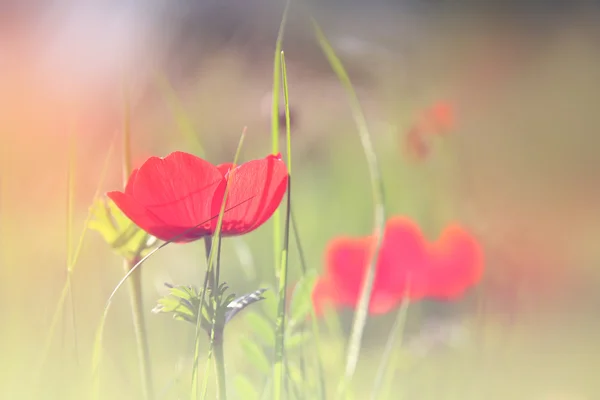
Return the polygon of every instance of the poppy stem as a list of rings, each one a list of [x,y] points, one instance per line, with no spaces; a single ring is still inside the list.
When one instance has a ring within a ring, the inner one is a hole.
[[[226,400],[227,396],[226,391],[226,376],[225,367],[223,337],[223,330],[215,327],[213,347],[213,356],[216,375],[217,383],[217,400]]]
[[[154,394],[152,380],[152,374],[149,349],[145,325],[143,310],[141,279],[141,270],[136,270],[128,280],[129,284],[130,304],[131,302],[132,316],[138,350],[138,357],[140,365],[141,378],[142,382],[143,398],[147,400],[154,400]],[[133,259],[124,261],[124,269],[127,274],[139,260],[139,256]]]
[[[217,239],[218,240],[217,247],[217,258],[216,262],[215,281],[216,287],[220,286],[219,285],[220,277],[220,265],[221,245],[222,241],[221,240],[221,236],[219,235]]]
[[[205,246],[206,255],[207,263],[207,273],[206,271],[208,282],[208,286],[213,294],[216,287],[215,284],[214,270],[210,267],[210,255],[212,247],[212,236],[205,236],[204,240]]]

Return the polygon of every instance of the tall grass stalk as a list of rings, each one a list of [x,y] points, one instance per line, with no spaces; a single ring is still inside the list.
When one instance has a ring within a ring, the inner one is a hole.
[[[40,369],[36,372],[40,374],[47,360],[55,333],[64,308],[65,302],[71,290],[71,277],[82,249],[92,216],[91,208],[88,212],[83,228],[78,240],[77,246],[68,259],[67,272],[67,276],[60,295],[54,310],[39,362],[37,368]],[[93,203],[99,198],[102,186],[108,171],[109,163],[114,150],[117,136],[115,135],[112,140],[108,151],[105,157],[99,180],[93,198]]]
[[[279,115],[281,84],[281,54],[286,23],[290,6],[290,0],[288,0],[285,7],[279,29],[275,47],[273,73],[272,99],[271,120],[271,131],[272,153],[275,154],[279,153],[279,126],[280,124]],[[279,266],[281,247],[281,216],[280,211],[278,208],[273,215],[273,239],[274,261],[274,272],[277,279],[280,270]]]
[[[374,206],[374,235],[376,239],[375,247],[366,272],[357,308],[353,322],[347,353],[344,377],[341,382],[338,391],[338,398],[345,397],[358,363],[364,329],[367,321],[369,305],[376,272],[376,264],[378,255],[382,245],[386,215],[384,199],[384,189],[379,165],[366,120],[356,93],[349,77],[344,67],[316,21],[312,19],[313,26],[319,43],[322,50],[329,62],[338,79],[344,88],[347,96],[365,155],[370,176],[373,202]]]
[[[395,370],[396,368],[395,362],[399,361],[397,357],[393,357],[394,351],[398,345],[401,345],[409,307],[409,298],[407,295],[404,299],[395,319],[393,327],[389,334],[381,361],[378,367],[373,388],[370,399],[375,400],[385,397],[379,394],[388,392],[384,386],[384,381],[389,372]]]
[[[74,132],[71,131],[69,147],[69,160],[67,176],[68,187],[67,202],[67,215],[66,238],[67,243],[66,258],[67,269],[66,284],[68,288],[68,296],[70,300],[71,320],[71,327],[73,334],[73,348],[76,364],[79,365],[78,342],[76,323],[75,302],[72,287],[72,267],[71,262],[74,253],[73,242],[74,197],[75,193],[76,143]]]
[[[281,73],[283,84],[285,107],[287,154],[288,184],[287,191],[286,221],[285,224],[283,247],[281,253],[281,260],[279,276],[279,289],[278,298],[279,298],[276,323],[276,332],[275,355],[273,373],[273,391],[275,400],[281,400],[283,395],[283,382],[286,375],[284,371],[285,367],[284,359],[285,355],[285,329],[287,294],[288,261],[289,257],[289,238],[290,222],[291,200],[292,167],[291,158],[291,130],[289,110],[289,97],[287,81],[287,77],[284,52],[282,50],[280,55]]]

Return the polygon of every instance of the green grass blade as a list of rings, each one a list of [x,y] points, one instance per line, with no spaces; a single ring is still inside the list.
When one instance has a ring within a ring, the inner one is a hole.
[[[226,210],[226,204],[231,180],[228,179],[218,218],[215,232],[213,238],[218,240],[213,240],[207,265],[207,272],[202,296],[199,307],[203,307],[205,294],[207,289],[208,281],[208,277],[211,273],[215,259],[215,253],[220,241],[219,238],[224,214]],[[201,326],[202,316],[202,312],[199,312],[197,320],[193,368],[192,369],[192,379],[190,397],[191,400],[196,400],[198,397],[198,369],[200,350],[200,337],[202,330]],[[215,320],[214,317],[212,326],[207,359],[202,389],[202,398],[205,400],[208,388],[208,380],[210,364],[214,345],[215,335]],[[236,166],[241,151],[246,134],[246,128],[244,128],[240,137],[234,158],[233,163]]]
[[[76,146],[74,133],[72,133],[70,138],[69,149],[69,160],[67,176],[68,187],[67,200],[67,218],[66,235],[67,247],[66,252],[67,268],[66,285],[68,289],[68,296],[70,300],[71,322],[71,328],[73,332],[73,341],[75,359],[77,366],[79,363],[78,344],[78,340],[76,324],[75,303],[72,287],[72,272],[73,246],[73,230],[74,208],[75,182],[75,174]]]
[[[314,341],[314,355],[317,362],[318,386],[319,399],[326,399],[327,395],[326,391],[325,372],[323,366],[323,362],[321,356],[322,353],[323,355],[320,339],[319,327],[318,322],[318,318],[313,307],[312,306],[310,310],[311,314],[311,325],[312,333]]]
[[[48,332],[46,336],[45,343],[38,366],[40,374],[47,360],[52,342],[61,316],[64,305],[70,290],[71,281],[69,277],[73,272],[82,249],[86,234],[89,228],[89,223],[92,217],[92,213],[90,209],[85,220],[83,229],[79,237],[78,243],[70,259],[67,268],[67,277],[59,298],[55,307]],[[103,164],[100,177],[94,195],[93,201],[99,198],[102,186],[108,171],[109,164],[115,146],[116,138],[116,134],[112,140]]]
[[[279,278],[279,291],[278,295],[279,299],[276,323],[276,331],[275,354],[273,373],[273,391],[275,400],[281,400],[283,395],[283,389],[282,385],[285,377],[285,366],[284,362],[285,352],[285,331],[287,284],[289,249],[290,214],[291,210],[291,143],[289,109],[289,100],[287,82],[287,78],[284,54],[282,50],[280,57],[281,57],[281,71],[283,79],[283,85],[285,101],[286,126],[287,158],[288,177],[287,200],[287,207],[283,247],[281,254],[281,260]]]
[[[290,119],[289,96],[287,73],[284,51],[281,51],[281,68],[283,88],[285,110],[286,132],[286,139],[287,161],[288,174],[291,176],[292,172],[292,160],[291,137],[291,123]]]
[[[279,114],[281,87],[281,54],[286,24],[290,5],[290,1],[288,0],[285,7],[280,25],[276,42],[274,58],[273,75],[272,103],[271,118],[271,128],[272,150],[273,153],[279,153],[279,124],[280,126]]]
[[[348,347],[344,378],[338,391],[338,397],[344,397],[355,372],[361,346],[364,329],[367,321],[369,304],[375,276],[376,261],[382,244],[386,218],[383,183],[377,158],[366,120],[356,93],[349,77],[343,65],[315,20],[311,19],[320,46],[330,65],[346,92],[367,162],[371,183],[374,208],[374,233],[376,240],[375,248],[366,273],[353,323]]]
[[[191,119],[186,111],[182,102],[166,76],[163,74],[159,74],[156,78],[156,83],[159,89],[163,94],[168,107],[170,109],[178,129],[187,142],[193,152],[200,157],[205,158],[205,151],[203,146],[195,129]]]
[[[115,147],[116,139],[116,133],[113,138],[105,159],[103,163],[103,167],[101,171],[99,180],[93,198],[93,203],[100,197],[101,193],[101,189],[107,174],[110,164],[109,162],[112,157],[113,152]],[[86,235],[89,230],[89,222],[91,221],[93,213],[89,210],[84,223],[84,226],[78,240],[77,246],[75,249],[70,267],[70,269],[72,272],[74,268],[82,250],[84,241]]]
[[[99,367],[101,362],[102,344],[103,337],[106,320],[108,310],[105,306],[104,312],[101,318],[99,326],[96,331],[92,353],[92,399],[96,400],[100,400],[100,378]]]
[[[283,398],[282,386],[285,374],[284,368],[285,346],[285,329],[287,294],[288,257],[289,231],[289,216],[291,188],[291,175],[288,179],[288,194],[286,220],[283,248],[281,254],[281,259],[279,279],[279,294],[278,313],[276,321],[276,332],[275,355],[273,372],[274,376],[273,380],[274,400],[280,400]]]
[[[393,326],[388,337],[382,358],[377,371],[373,389],[371,392],[371,400],[376,400],[384,397],[379,396],[382,390],[384,379],[390,371],[395,369],[394,363],[389,363],[399,342],[401,344],[409,308],[409,301],[408,296],[403,301],[401,306],[398,312]],[[393,361],[398,361],[395,357]]]
[[[271,124],[271,131],[272,153],[275,154],[279,153],[279,127],[280,123],[279,118],[280,94],[281,90],[281,60],[280,56],[282,49],[284,35],[287,18],[291,0],[287,0],[280,25],[276,42],[274,57],[272,97]],[[279,273],[279,266],[281,247],[281,215],[279,207],[273,215],[273,236],[274,266],[275,276],[277,277]]]
[[[145,261],[157,252],[173,241],[167,241],[154,249],[136,263],[123,277],[117,284],[109,296],[103,310],[99,325],[96,331],[92,355],[92,399],[100,399],[99,390],[99,367],[100,367],[103,344],[103,335],[106,322],[112,302],[115,296],[120,289]]]

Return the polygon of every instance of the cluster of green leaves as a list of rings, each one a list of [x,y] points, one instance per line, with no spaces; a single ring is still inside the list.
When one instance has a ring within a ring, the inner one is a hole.
[[[202,290],[190,285],[181,285],[175,286],[166,282],[165,284],[169,289],[169,293],[158,300],[157,304],[152,311],[154,313],[171,313],[174,319],[188,322],[195,325],[198,319],[198,312],[202,311],[202,320],[201,325],[204,330],[210,331],[213,318],[215,315],[217,325],[223,326],[230,321],[234,316],[251,304],[259,301],[264,300],[263,294],[267,289],[260,289],[236,298],[236,295],[232,293],[226,295],[226,291],[230,288],[224,283],[220,284],[216,296],[208,293],[203,297]],[[210,287],[206,290],[210,293]],[[204,304],[201,308],[202,301]]]

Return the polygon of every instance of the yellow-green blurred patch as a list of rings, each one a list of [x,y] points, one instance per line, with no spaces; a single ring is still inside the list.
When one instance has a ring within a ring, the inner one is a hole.
[[[89,224],[89,228],[100,233],[104,239],[111,247],[118,254],[129,260],[145,256],[155,243],[158,240],[138,227],[122,213],[120,209],[111,200],[100,198],[91,206],[92,218]]]

